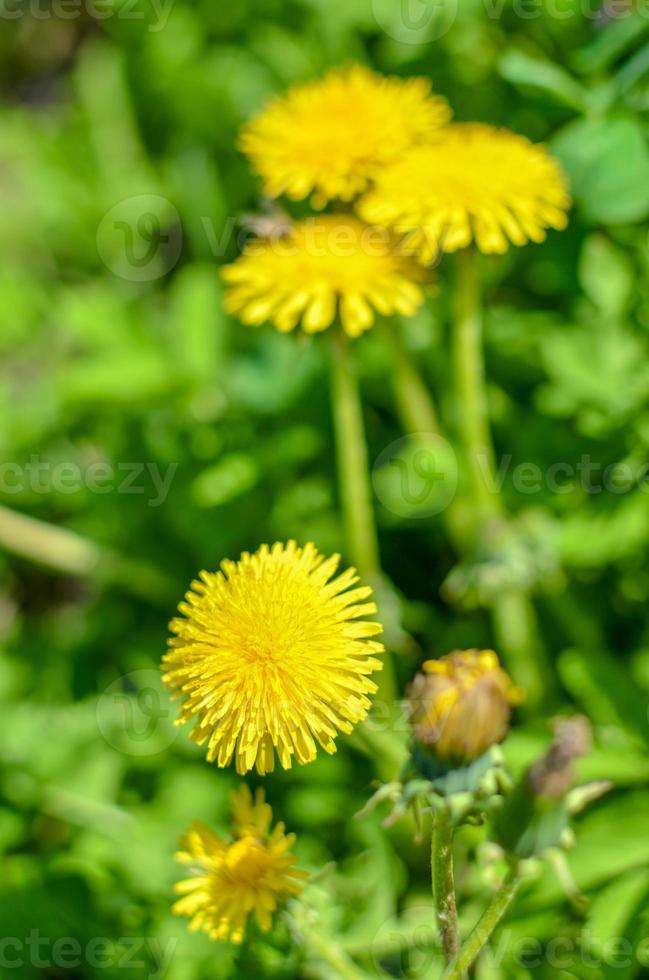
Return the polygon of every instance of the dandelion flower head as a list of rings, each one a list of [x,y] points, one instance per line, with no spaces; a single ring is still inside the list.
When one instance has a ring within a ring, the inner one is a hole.
[[[481,124],[452,124],[441,131],[425,146],[416,147],[378,174],[376,184],[359,203],[359,212],[366,221],[391,228],[407,239],[408,246],[425,264],[435,260],[440,251],[453,252],[474,243],[483,253],[504,253],[511,243],[519,246],[544,240],[548,229],[565,229],[570,202],[565,179],[558,163],[544,147],[510,131]]]
[[[312,543],[300,548],[291,540],[286,544],[264,545],[254,554],[244,552],[239,562],[225,560],[217,573],[202,572],[179,607],[182,616],[172,620],[170,647],[164,659],[164,683],[183,700],[178,724],[196,719],[190,737],[200,745],[207,744],[207,759],[225,767],[234,759],[241,775],[255,767],[261,775],[273,770],[275,753],[286,770],[295,758],[301,765],[315,759],[318,745],[331,755],[338,732],[349,733],[368,713],[371,695],[378,688],[369,676],[383,666],[377,656],[384,647],[373,638],[383,630],[378,623],[364,619],[376,612],[369,586],[359,586],[354,568],[338,574],[339,556],[323,557]]]
[[[264,181],[266,193],[273,198],[283,194],[296,201],[312,195],[317,206],[335,199],[348,201],[364,190],[378,167],[397,159],[409,146],[427,138],[430,133],[450,120],[450,111],[445,99],[431,94],[429,81],[424,78],[403,79],[382,76],[359,65],[332,69],[324,78],[292,87],[286,94],[276,98],[243,128],[240,145]]]
[[[229,288],[225,300],[226,308],[247,325],[259,325],[269,320],[281,332],[291,331],[299,324],[307,334],[326,330],[338,316],[348,336],[357,337],[373,325],[377,314],[387,316],[397,313],[411,317],[423,302],[422,271],[412,259],[400,254],[392,237],[385,229],[369,227],[350,215],[320,215],[295,224],[289,233],[278,239],[253,241],[235,262],[223,268],[222,275]]]
[[[282,899],[300,893],[308,874],[295,868],[297,858],[290,853],[296,835],[285,834],[282,822],[271,831],[272,810],[265,801],[263,790],[258,790],[254,800],[248,788],[244,786],[234,794],[234,820],[233,839],[226,841],[202,823],[193,823],[181,842],[182,849],[175,857],[191,869],[192,876],[175,884],[175,892],[181,896],[172,909],[176,914],[190,917],[190,931],[204,930],[212,939],[241,943],[252,910],[262,931],[270,930],[274,913]]]

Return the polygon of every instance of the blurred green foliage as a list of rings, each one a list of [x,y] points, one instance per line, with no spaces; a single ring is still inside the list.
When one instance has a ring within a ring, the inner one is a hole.
[[[595,5],[569,0],[557,5],[476,0],[410,7],[390,0],[184,0],[57,4],[3,1],[0,10],[0,432],[3,506],[66,529],[90,542],[89,574],[73,575],[9,552],[0,554],[0,841],[5,853],[0,889],[1,977],[200,980],[307,976],[281,927],[269,943],[254,934],[240,954],[190,934],[170,913],[176,838],[195,817],[225,829],[233,774],[216,770],[171,726],[172,710],[157,678],[167,620],[195,572],[263,542],[292,537],[344,552],[335,481],[325,358],[318,342],[243,328],[224,315],[216,265],[238,253],[236,215],[255,208],[260,188],[235,147],[238,126],[271,94],[340,62],[362,60],[385,72],[429,75],[461,118],[497,122],[550,144],[571,177],[575,203],[568,232],[485,264],[488,283],[487,351],[492,415],[506,498],[522,531],[482,568],[458,568],[439,515],[419,519],[383,491],[378,509],[386,571],[404,598],[403,623],[415,641],[401,644],[399,675],[404,688],[423,655],[492,642],[480,593],[459,610],[446,600],[467,596],[501,562],[534,585],[542,635],[555,671],[553,712],[578,707],[596,723],[596,749],[582,764],[582,778],[614,780],[615,789],[579,819],[570,869],[588,904],[567,898],[550,869],[524,889],[495,948],[502,960],[480,962],[477,978],[630,978],[646,975],[649,910],[649,499],[645,477],[649,456],[649,10],[644,0]],[[371,975],[434,977],[437,969],[418,930],[432,921],[426,846],[413,843],[408,826],[382,833],[377,818],[353,821],[375,778],[372,760],[343,738],[338,756],[266,780],[269,800],[298,839],[302,866],[328,869],[307,894],[322,936],[334,936]],[[439,299],[405,327],[409,345],[452,427],[447,340],[449,269],[441,264]],[[372,460],[401,435],[389,388],[390,354],[377,330],[355,346],[361,362]],[[493,870],[478,827],[460,836],[467,867],[459,881],[467,925],[476,919]],[[505,750],[517,773],[550,738],[547,717],[521,721]],[[83,952],[76,956],[54,943],[73,936]],[[532,463],[541,478],[521,482],[519,466]],[[0,538],[7,544],[12,514],[1,511]],[[316,960],[309,975],[333,976]]]

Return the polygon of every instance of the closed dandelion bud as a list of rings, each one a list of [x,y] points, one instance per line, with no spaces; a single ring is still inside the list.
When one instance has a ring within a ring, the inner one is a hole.
[[[521,701],[521,693],[502,668],[495,652],[473,650],[457,651],[436,660],[426,661],[410,688],[410,716],[416,751],[431,756],[448,767],[468,765],[478,759],[504,738],[508,730],[512,707]]]
[[[574,782],[574,760],[588,753],[591,743],[591,731],[589,721],[581,716],[563,720],[556,725],[554,741],[547,752],[530,767],[508,797],[495,825],[497,840],[507,851],[523,858],[540,855],[546,850],[559,844],[568,825],[569,813],[566,798]]]

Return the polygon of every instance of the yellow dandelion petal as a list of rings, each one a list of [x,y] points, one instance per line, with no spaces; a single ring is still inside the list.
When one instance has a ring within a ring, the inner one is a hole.
[[[353,568],[336,576],[340,556],[325,559],[311,543],[299,548],[294,541],[261,547],[256,554],[243,553],[239,562],[224,561],[216,574],[202,572],[178,608],[182,614],[169,624],[175,635],[163,660],[165,685],[183,701],[178,723],[196,719],[190,738],[207,747],[207,759],[225,767],[235,760],[240,775],[255,767],[260,774],[272,771],[276,754],[284,768],[290,768],[294,757],[301,765],[315,759],[318,744],[327,752],[335,751],[334,738],[339,731],[347,732],[367,715],[376,685],[369,676],[381,668],[382,644],[371,638],[383,631],[378,623],[364,621],[361,617],[374,614],[377,607],[367,601],[372,589],[360,586]],[[245,794],[236,800],[235,813],[238,827],[249,825],[252,802]]]
[[[272,914],[284,898],[300,893],[308,874],[295,868],[297,858],[289,852],[295,841],[295,835],[285,835],[283,824],[278,824],[271,833],[272,810],[265,800],[263,791],[259,790],[254,801],[246,786],[234,794],[234,840],[225,841],[203,824],[194,823],[181,842],[182,849],[175,857],[191,869],[192,877],[177,882],[173,889],[180,897],[173,907],[174,914],[188,916],[190,931],[204,930],[212,939],[241,943],[250,913],[254,910],[260,928],[266,932],[272,927]]]
[[[293,87],[284,95],[274,99],[242,129],[240,145],[264,181],[266,193],[273,198],[284,194],[297,201],[312,195],[313,206],[322,207],[331,199],[350,200],[365,189],[377,168],[397,159],[410,146],[428,138],[431,133],[449,121],[451,113],[445,100],[431,93],[429,80],[422,78],[405,79],[382,76],[356,64],[346,69],[333,69],[324,78]]]
[[[254,240],[238,260],[222,269],[222,274],[227,285],[226,308],[245,323],[254,326],[270,320],[280,332],[290,331],[300,323],[306,334],[326,330],[338,315],[346,332],[354,338],[371,327],[377,313],[386,317],[397,312],[412,316],[424,300],[422,285],[422,271],[412,259],[400,254],[391,235],[383,229],[371,228],[349,215],[321,215],[296,224],[287,235],[277,240]]]
[[[386,226],[405,238],[410,249],[425,263],[433,261],[440,251],[452,252],[466,247],[473,242],[485,253],[504,253],[511,243],[517,245],[543,241],[549,228],[560,230],[566,227],[570,201],[564,176],[558,163],[544,148],[510,131],[481,124],[452,124],[439,131],[428,145],[415,147],[394,164],[379,172],[374,186],[359,203],[358,211],[366,221]]]
[[[237,834],[241,837],[251,833],[261,837],[267,837],[272,820],[272,808],[265,802],[263,789],[258,789],[254,799],[248,786],[244,784],[233,795],[233,823]]]

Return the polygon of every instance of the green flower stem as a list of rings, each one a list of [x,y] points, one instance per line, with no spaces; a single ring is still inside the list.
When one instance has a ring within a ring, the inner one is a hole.
[[[516,864],[510,870],[505,880],[460,950],[442,975],[441,980],[462,980],[478,956],[507,910],[517,893],[523,879]]]
[[[456,390],[459,429],[474,503],[481,522],[500,516],[503,510],[495,478],[495,457],[488,419],[485,374],[482,347],[482,319],[479,272],[477,262],[477,254],[471,247],[458,252],[457,277],[453,342],[453,366]]]
[[[471,247],[458,252],[453,339],[453,361],[459,429],[468,475],[474,514],[474,536],[477,544],[484,530],[490,523],[505,520],[506,514],[496,480],[495,456],[489,426],[482,340],[482,316],[478,253]],[[544,681],[541,669],[543,657],[538,638],[534,608],[527,593],[518,589],[511,589],[496,598],[491,606],[497,645],[517,682],[525,688],[527,705],[537,705],[543,696]]]
[[[330,330],[331,342],[331,366],[332,402],[340,491],[350,558],[360,574],[374,585],[379,584],[381,575],[378,539],[374,515],[369,470],[369,457],[364,428],[362,404],[357,374],[348,339],[339,327]],[[387,651],[383,657],[383,670],[376,675],[379,686],[377,698],[389,703],[393,703],[396,693],[394,671],[390,656]]]
[[[496,649],[502,652],[504,658],[511,667],[512,674],[524,693],[526,707],[538,706],[546,700],[553,685],[551,671],[547,661],[547,655],[540,642],[538,622],[533,604],[529,596],[523,591],[511,589],[500,593],[492,604],[492,618]]]
[[[331,331],[332,343],[332,399],[341,497],[346,528],[347,539],[351,560],[363,576],[377,576],[380,570],[379,547],[372,503],[372,493],[369,478],[369,460],[364,428],[361,398],[356,371],[348,342],[341,330],[335,329]]]
[[[450,962],[456,955],[460,947],[460,936],[457,915],[453,863],[453,828],[449,813],[442,809],[434,814],[431,845],[431,865],[433,893],[441,941],[446,961]]]
[[[385,332],[393,358],[392,378],[397,412],[404,432],[408,433],[412,436],[431,434],[440,438],[444,436],[433,396],[423,380],[404,341],[403,333],[398,322],[395,321],[387,325]],[[450,501],[441,516],[456,550],[461,555],[472,545],[467,534],[466,522],[455,501]]]
[[[392,377],[397,409],[405,430],[413,434],[420,433],[440,435],[440,428],[437,411],[432,397],[412,360],[404,342],[401,324],[394,321],[387,324],[384,333],[390,348],[393,360],[392,367]]]

